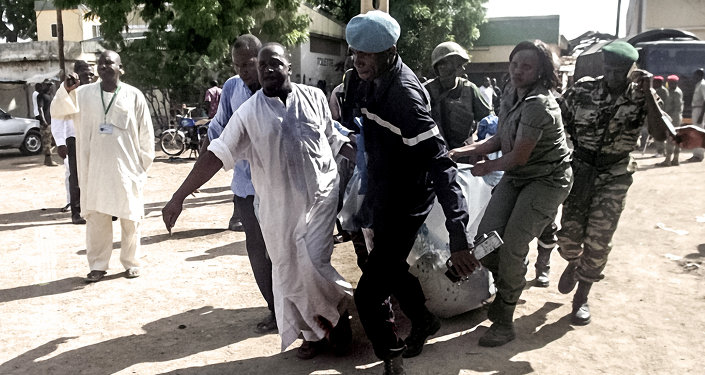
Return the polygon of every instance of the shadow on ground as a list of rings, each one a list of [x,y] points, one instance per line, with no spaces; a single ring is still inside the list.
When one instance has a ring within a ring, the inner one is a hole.
[[[0,365],[0,374],[45,374],[56,373],[57,369],[72,369],[71,374],[113,374],[138,363],[151,362],[164,362],[223,347],[256,336],[252,329],[243,329],[243,327],[252,327],[269,312],[265,307],[230,310],[207,306],[160,319],[149,323],[142,327],[146,332],[142,334],[125,336],[70,350],[46,359],[39,359],[54,352],[62,344],[76,337],[63,337],[52,340],[17,357]]]
[[[141,237],[141,245],[144,246],[162,242],[169,240],[181,240],[190,238],[203,237],[228,231],[228,229],[222,228],[212,228],[208,229],[195,229],[179,231],[173,231],[172,234],[166,233],[156,235]],[[113,249],[121,249],[121,242],[119,241],[113,243]],[[86,249],[77,251],[77,255],[86,255]],[[230,245],[224,245],[223,249]],[[223,253],[226,250],[222,250],[219,252]],[[235,255],[244,255],[242,254],[232,254]],[[230,254],[221,254],[225,256]]]
[[[543,307],[530,315],[521,317],[516,322],[518,336],[516,340],[498,348],[482,348],[477,346],[477,340],[486,331],[486,326],[479,326],[485,319],[486,315],[484,309],[475,310],[454,318],[443,320],[443,326],[431,344],[427,344],[420,356],[404,360],[405,366],[409,374],[421,373],[426,374],[456,374],[462,370],[500,374],[527,374],[535,371],[528,361],[511,361],[517,354],[538,349],[560,338],[573,329],[569,324],[569,318],[565,317],[553,323],[546,325],[546,317],[548,313],[560,307],[558,303],[546,303]],[[249,373],[272,374],[308,374],[321,371],[345,374],[378,374],[382,372],[382,364],[373,356],[371,347],[364,337],[364,333],[358,323],[353,328],[355,339],[353,343],[353,353],[345,357],[336,357],[331,354],[322,355],[308,361],[298,360],[295,356],[295,349],[268,357],[261,357],[197,367],[185,368],[163,373],[165,375],[242,374]]]

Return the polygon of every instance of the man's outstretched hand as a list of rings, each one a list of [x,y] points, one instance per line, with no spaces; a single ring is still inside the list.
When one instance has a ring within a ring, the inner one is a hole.
[[[162,210],[162,215],[164,223],[168,232],[171,234],[171,230],[174,226],[183,209],[183,201],[179,201],[178,199],[172,198],[165,206]]]

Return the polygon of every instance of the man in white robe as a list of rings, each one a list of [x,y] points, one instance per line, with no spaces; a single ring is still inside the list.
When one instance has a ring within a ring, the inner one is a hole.
[[[347,143],[348,139],[335,131],[326,99],[321,90],[290,82],[290,66],[284,46],[270,42],[260,50],[258,58],[258,74],[262,88],[234,112],[221,136],[211,142],[207,153],[202,154],[189,175],[162,211],[166,227],[170,232],[181,212],[184,199],[194,190],[206,182],[222,167],[227,170],[233,169],[236,160],[245,159],[250,162],[253,183],[260,202],[258,212],[263,235],[273,265],[272,274],[276,319],[284,350],[303,333],[304,343],[297,354],[301,358],[311,358],[318,353],[327,335],[331,333],[321,322],[329,323],[329,327],[350,323],[339,312],[350,299],[352,288],[333,267],[330,262],[333,245],[333,232],[338,197],[337,172],[334,157],[339,151],[353,157],[354,153]]]
[[[79,183],[81,190],[80,200],[81,214],[87,220],[86,235],[88,263],[91,271],[86,278],[87,282],[99,281],[106,273],[112,251],[112,226],[111,217],[119,217],[121,226],[121,251],[120,260],[126,271],[126,278],[139,277],[139,263],[137,259],[140,243],[139,223],[144,215],[143,188],[147,178],[147,171],[154,159],[154,131],[146,100],[138,89],[119,80],[122,69],[120,57],[115,51],[104,51],[98,59],[98,73],[102,81],[78,87],[77,77],[74,72],[59,90],[52,104],[52,110],[60,117],[73,116],[76,134],[77,160]]]

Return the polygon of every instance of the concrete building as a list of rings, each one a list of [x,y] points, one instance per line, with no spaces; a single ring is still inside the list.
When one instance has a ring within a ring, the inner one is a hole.
[[[309,27],[309,41],[297,46],[290,48],[292,59],[292,78],[293,82],[316,85],[319,80],[326,82],[326,92],[328,93],[342,81],[342,68],[347,50],[347,44],[345,38],[345,25],[335,20],[329,15],[314,9],[306,4],[302,4],[298,11],[302,13],[307,14],[311,20]]]
[[[557,57],[561,55],[561,51],[567,49],[567,41],[559,32],[560,19],[558,15],[549,15],[547,16],[508,17],[489,18],[486,23],[479,26],[480,37],[474,44],[472,49],[468,51],[471,56],[471,63],[466,70],[471,81],[479,85],[485,76],[496,78],[500,83],[507,72],[509,65],[509,55],[514,46],[521,41],[539,39],[548,44]]]
[[[629,0],[626,23],[626,36],[632,36],[651,29],[666,28],[681,29],[692,33],[702,40],[705,40],[705,0]]]

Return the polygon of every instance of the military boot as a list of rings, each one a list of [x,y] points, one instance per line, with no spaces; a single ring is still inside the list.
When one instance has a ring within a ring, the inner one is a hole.
[[[559,280],[558,287],[559,292],[563,294],[568,294],[574,289],[577,282],[577,272],[578,262],[577,260],[569,261]]]
[[[403,358],[398,356],[390,359],[384,360],[384,370],[383,375],[405,375],[406,373],[403,367]]]
[[[550,259],[552,250],[552,248],[543,247],[539,243],[538,248],[538,253],[535,265],[536,273],[535,286],[544,288],[549,286]]]
[[[588,303],[588,295],[592,286],[593,282],[586,282],[581,280],[578,284],[578,287],[572,303],[571,322],[575,325],[586,325],[590,323],[591,319]]]
[[[405,358],[411,358],[417,356],[422,352],[424,343],[428,337],[436,333],[441,328],[441,320],[427,310],[425,316],[422,320],[416,322],[412,321],[412,328],[408,337],[404,340],[406,347],[402,355]]]
[[[494,300],[490,306],[488,312],[488,319],[494,323],[491,326],[479,340],[478,345],[485,347],[495,347],[503,345],[515,339],[516,335],[513,323],[513,315],[516,305],[510,305],[501,300],[500,296],[496,295]]]

